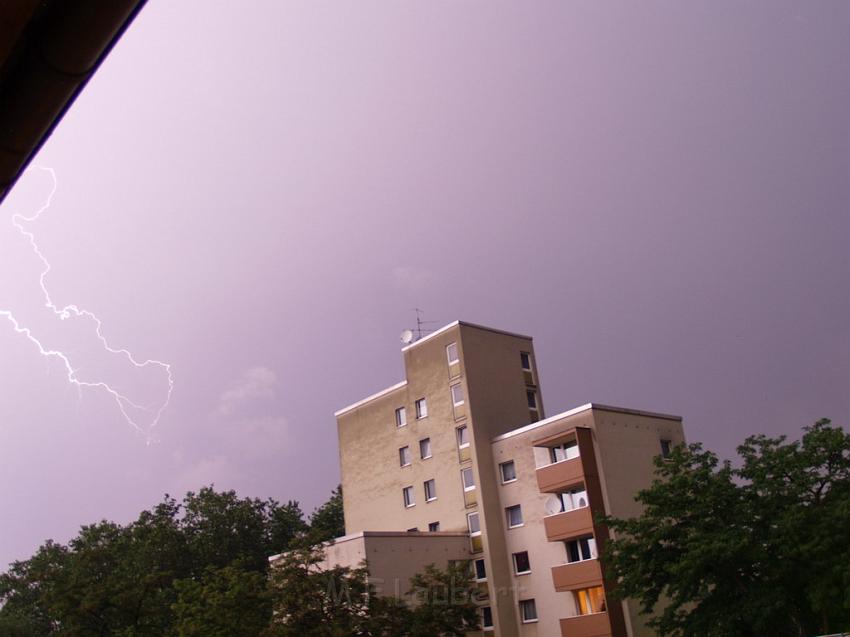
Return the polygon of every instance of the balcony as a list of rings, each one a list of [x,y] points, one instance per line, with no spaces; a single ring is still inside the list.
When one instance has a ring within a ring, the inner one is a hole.
[[[539,489],[542,493],[552,493],[561,491],[570,486],[583,482],[584,478],[584,471],[581,456],[575,458],[564,460],[538,468],[536,473]]]
[[[563,592],[589,588],[603,585],[603,577],[600,563],[596,558],[582,561],[569,563],[553,567],[552,572],[553,583],[556,591]]]
[[[560,619],[561,636],[565,637],[612,637],[612,630],[607,612],[600,612]]]
[[[590,507],[581,507],[575,509],[547,516],[543,518],[546,535],[549,541],[570,540],[581,536],[594,534],[593,521],[593,514]]]

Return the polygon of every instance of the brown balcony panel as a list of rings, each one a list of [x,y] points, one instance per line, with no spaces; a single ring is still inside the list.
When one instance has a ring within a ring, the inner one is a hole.
[[[556,591],[561,592],[570,591],[597,586],[601,586],[603,582],[601,567],[597,558],[584,561],[571,563],[553,567],[552,572],[553,581]]]
[[[545,517],[544,523],[547,539],[551,541],[567,540],[586,535],[593,534],[593,527],[592,512],[589,506],[576,509]]]
[[[561,491],[584,481],[584,472],[581,457],[577,457],[538,468],[536,472],[539,490],[544,493],[552,493]]]
[[[562,637],[612,637],[612,631],[607,612],[601,612],[585,615],[580,615],[568,618],[560,619],[560,627]]]

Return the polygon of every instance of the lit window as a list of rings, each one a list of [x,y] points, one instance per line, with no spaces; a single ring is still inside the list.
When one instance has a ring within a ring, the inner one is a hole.
[[[461,470],[463,487],[464,487],[464,491],[470,491],[475,489],[475,484],[473,472],[472,468],[465,468]]]
[[[451,390],[453,405],[456,407],[464,404],[464,397],[463,390],[461,384],[451,385]]]
[[[448,364],[451,365],[459,362],[458,353],[457,343],[454,342],[449,344],[446,348]]]
[[[523,552],[514,553],[513,556],[514,570],[516,575],[526,574],[531,572],[529,556],[527,551],[521,551]]]
[[[396,426],[399,427],[405,426],[407,422],[406,419],[406,410],[403,406],[395,410],[395,414]]]
[[[516,471],[514,461],[511,460],[500,464],[500,470],[502,483],[506,483],[511,482],[516,480]]]
[[[405,446],[399,449],[399,456],[400,466],[404,467],[411,465],[411,455],[409,446]]]
[[[403,495],[404,503],[405,507],[411,507],[415,505],[415,502],[413,489],[412,485],[407,487],[403,488]]]
[[[437,498],[435,481],[434,479],[430,479],[424,482],[424,489],[425,493],[426,501],[432,501]]]
[[[523,518],[522,514],[521,505],[514,505],[506,508],[507,520],[509,528],[513,528],[518,527],[523,525]]]
[[[428,413],[426,400],[425,398],[421,398],[415,401],[416,417],[417,419],[421,419],[427,417]]]
[[[566,442],[551,449],[551,458],[553,463],[565,460],[576,458],[579,456],[579,448],[576,440],[572,440]]]
[[[521,363],[523,371],[531,371],[531,357],[530,353],[526,352],[520,352],[521,359]]]
[[[661,450],[661,454],[663,458],[668,458],[671,453],[671,449],[672,445],[670,440],[660,439]]]
[[[461,449],[465,448],[469,446],[468,432],[466,424],[465,426],[458,427],[456,431],[457,435],[458,447]]]
[[[523,623],[535,622],[538,620],[536,606],[534,598],[529,600],[522,600],[519,602],[521,618]]]
[[[483,630],[488,631],[493,631],[493,625],[492,610],[490,606],[485,606],[481,607],[482,619],[482,626]]]
[[[603,586],[596,587],[574,591],[574,595],[579,615],[584,615],[592,613],[603,612],[606,610],[606,606]]]
[[[485,560],[482,558],[474,560],[474,564],[475,578],[477,582],[486,581],[487,577],[486,573]]]
[[[419,441],[420,455],[421,459],[426,459],[432,457],[431,447],[431,443],[430,438],[426,438]]]
[[[575,540],[565,542],[568,563],[578,562],[597,558],[597,553],[595,540],[593,536],[589,536]]]
[[[428,528],[429,532],[439,532],[440,530],[440,524],[438,520],[437,522],[433,522],[429,523]]]
[[[472,512],[467,515],[468,523],[468,529],[471,536],[481,535],[481,532],[478,512]]]
[[[537,401],[536,392],[529,390],[527,392],[527,398],[528,408],[531,410],[537,410]]]

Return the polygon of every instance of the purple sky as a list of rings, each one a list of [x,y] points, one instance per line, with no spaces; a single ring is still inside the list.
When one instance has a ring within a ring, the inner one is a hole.
[[[548,414],[591,401],[682,414],[689,440],[701,440],[725,456],[750,432],[791,433],[825,415],[846,426],[850,413],[850,73],[850,3],[832,2],[459,3],[152,2],[145,8],[35,161],[55,169],[59,184],[52,205],[31,228],[53,268],[46,282],[57,305],[75,304],[98,313],[111,344],[173,365],[174,395],[150,446],[126,424],[107,393],[69,386],[58,360],[48,360],[0,318],[0,565],[27,556],[48,536],[65,542],[81,524],[105,517],[124,522],[161,498],[210,483],[248,495],[300,500],[307,511],[324,500],[338,480],[335,410],[403,378],[398,334],[413,323],[415,305],[440,324],[459,318],[534,335]],[[26,175],[3,205],[0,217],[0,309],[12,309],[72,357],[81,377],[107,379],[137,402],[154,406],[167,386],[161,369],[140,370],[99,352],[87,323],[48,316],[37,285],[41,265],[11,224],[12,214],[33,215],[52,186],[47,172]]]

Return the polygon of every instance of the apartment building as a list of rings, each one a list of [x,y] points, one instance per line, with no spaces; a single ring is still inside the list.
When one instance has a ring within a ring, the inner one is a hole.
[[[652,481],[654,457],[684,441],[680,417],[590,403],[546,418],[531,337],[457,321],[403,348],[405,380],[336,412],[347,535],[329,547],[329,560],[352,565],[366,558],[372,575],[385,584],[383,594],[396,594],[405,588],[404,577],[411,568],[456,559],[470,558],[479,586],[483,632],[504,637],[588,636],[649,636],[633,603],[614,600],[596,557],[609,532],[595,523],[594,514],[601,511],[621,517],[639,514],[633,495]]]

